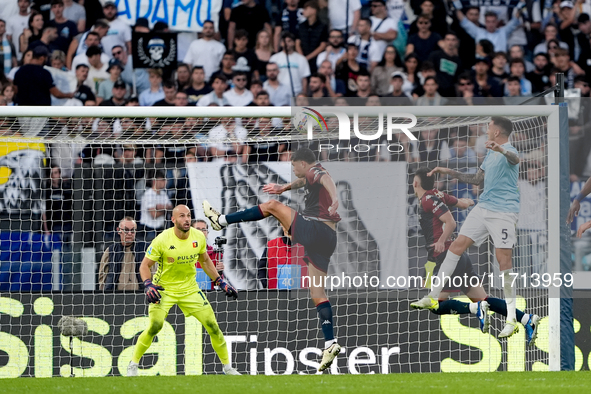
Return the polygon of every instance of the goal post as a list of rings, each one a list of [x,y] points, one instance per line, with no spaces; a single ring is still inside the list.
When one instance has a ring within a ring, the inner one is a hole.
[[[328,295],[334,307],[336,333],[344,348],[341,358],[331,369],[332,373],[364,373],[570,369],[574,359],[574,333],[572,329],[572,289],[551,284],[543,288],[519,287],[520,304],[545,317],[537,349],[523,348],[523,335],[504,342],[478,332],[475,318],[410,311],[409,304],[427,292],[409,281],[425,274],[426,256],[417,218],[417,201],[412,192],[412,176],[418,167],[432,165],[422,131],[437,130],[435,150],[473,128],[481,138],[492,115],[511,119],[525,146],[544,140],[539,153],[547,182],[540,191],[539,229],[523,235],[527,247],[517,252],[526,264],[521,272],[563,276],[571,272],[570,232],[565,224],[568,207],[568,125],[565,105],[534,106],[328,107],[310,105],[327,120],[329,130],[313,127],[312,140],[290,120],[303,109],[297,107],[0,107],[0,152],[11,157],[10,171],[5,161],[0,166],[2,257],[0,264],[0,337],[9,338],[12,349],[0,348],[12,357],[9,370],[0,368],[0,376],[58,376],[68,370],[70,350],[53,325],[63,315],[76,315],[88,322],[89,338],[74,341],[76,376],[123,375],[131,347],[146,321],[147,311],[142,292],[100,291],[100,262],[104,249],[118,240],[117,226],[125,216],[134,216],[146,244],[157,232],[155,219],[143,222],[141,201],[154,180],[163,175],[171,202],[189,203],[196,218],[203,218],[201,200],[207,199],[225,214],[267,201],[262,184],[293,181],[288,154],[300,146],[312,146],[335,180],[340,201],[337,249],[331,260],[330,277],[371,275],[376,271],[380,285],[390,277],[406,279],[387,286],[328,284]],[[310,302],[299,251],[293,248],[291,258],[271,266],[268,254],[271,242],[284,236],[276,220],[266,219],[255,224],[243,223],[207,235],[208,243],[223,252],[224,274],[242,292],[238,302],[224,301],[198,267],[197,282],[207,293],[239,371],[252,374],[313,373],[322,344],[316,312]],[[222,371],[208,338],[200,324],[173,309],[146,365],[144,374],[202,374]],[[361,133],[375,134],[378,116],[382,116],[385,135],[388,114],[412,114],[417,124],[409,130],[419,139],[403,144],[409,155],[352,148],[321,153],[319,144],[338,146],[339,124],[332,110],[348,116],[351,141],[363,142],[354,131],[356,119]],[[72,185],[72,239],[66,240],[44,230],[44,204],[24,203],[48,198],[34,192],[48,181],[48,158],[53,164],[69,162]],[[490,275],[485,291],[502,298],[494,254],[484,247],[469,251],[477,273]],[[303,208],[304,194],[293,191],[276,198],[293,208]],[[11,180],[11,195],[5,193],[6,180],[36,160],[45,160],[34,172],[21,172]],[[468,186],[448,183],[458,197],[478,197]],[[143,152],[142,160],[124,160],[127,148]],[[13,153],[16,148],[35,152],[30,162]],[[465,172],[480,164],[468,160],[455,163]],[[498,330],[505,318],[494,317],[493,327]],[[217,236],[226,236],[227,244],[215,244]],[[19,181],[25,181],[26,193],[19,194]],[[396,216],[384,225],[385,212]],[[465,214],[454,212],[459,224]],[[38,356],[43,350],[55,358]],[[269,266],[261,270],[264,255]]]

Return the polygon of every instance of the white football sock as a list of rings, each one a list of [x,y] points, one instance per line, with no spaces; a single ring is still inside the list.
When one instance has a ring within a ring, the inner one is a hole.
[[[460,256],[455,254],[448,250],[445,258],[438,272],[437,276],[440,280],[438,281],[433,278],[431,282],[432,286],[431,292],[429,294],[430,297],[437,300],[444,286],[444,277],[451,277],[452,273],[454,272],[460,258]],[[437,286],[434,285],[436,282]]]
[[[469,309],[472,314],[477,314],[478,308],[478,303],[476,302],[474,302],[469,304]]]
[[[528,322],[531,316],[531,314],[524,314],[521,320],[522,325],[524,325],[525,326]]]
[[[336,338],[332,340],[325,341],[325,345],[324,349],[328,349],[332,344],[336,343]]]
[[[511,268],[507,270],[501,271],[503,273],[504,281],[504,295],[507,307],[507,322],[516,320],[516,294],[515,290],[512,286],[512,283],[515,277],[510,275],[513,271]]]
[[[220,215],[218,219],[218,223],[223,226],[227,226],[228,224],[226,220],[226,215]]]

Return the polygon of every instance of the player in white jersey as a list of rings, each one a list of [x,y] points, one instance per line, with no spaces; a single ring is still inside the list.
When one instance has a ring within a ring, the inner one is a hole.
[[[466,174],[443,167],[437,167],[428,174],[430,176],[435,173],[446,174],[463,182],[482,186],[483,190],[478,203],[468,215],[461,229],[458,237],[451,245],[438,273],[440,280],[433,285],[430,293],[422,299],[410,305],[417,309],[437,309],[439,295],[444,285],[445,275],[450,276],[455,269],[462,254],[473,244],[479,245],[491,236],[494,243],[496,257],[499,263],[503,281],[505,299],[507,306],[507,317],[505,325],[498,338],[508,338],[518,331],[516,316],[516,301],[515,292],[512,286],[512,250],[516,243],[516,226],[519,209],[518,178],[520,161],[517,150],[509,143],[509,137],[512,131],[512,124],[509,119],[502,117],[492,117],[487,131],[488,141],[486,142],[487,154],[477,174]]]

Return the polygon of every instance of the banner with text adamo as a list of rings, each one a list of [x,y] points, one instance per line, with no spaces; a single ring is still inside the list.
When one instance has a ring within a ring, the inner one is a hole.
[[[201,32],[204,21],[209,20],[213,21],[217,32],[218,26],[219,15],[222,5],[222,0],[114,0],[118,9],[119,18],[130,25],[135,25],[137,18],[147,18],[151,26],[158,21],[166,22],[171,30],[176,31],[186,31]]]

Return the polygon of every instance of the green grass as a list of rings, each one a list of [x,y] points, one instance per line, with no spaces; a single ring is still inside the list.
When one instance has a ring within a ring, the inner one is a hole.
[[[375,375],[269,376],[182,376],[170,377],[166,376],[127,378],[123,377],[87,378],[61,378],[39,379],[32,378],[0,379],[0,393],[39,394],[55,393],[67,394],[96,393],[133,393],[170,394],[185,393],[198,394],[213,393],[240,394],[252,393],[261,394],[265,393],[280,394],[300,392],[309,394],[318,393],[338,393],[349,392],[353,393],[376,392],[401,394],[406,393],[419,394],[423,392],[453,394],[520,393],[568,393],[576,394],[589,392],[591,385],[591,371],[580,372],[513,372],[445,374],[441,373]]]

